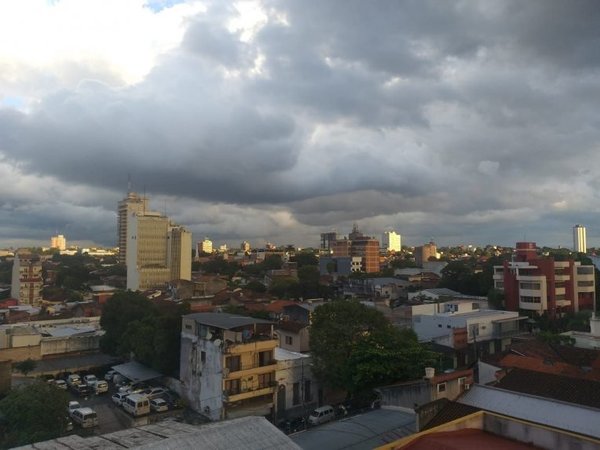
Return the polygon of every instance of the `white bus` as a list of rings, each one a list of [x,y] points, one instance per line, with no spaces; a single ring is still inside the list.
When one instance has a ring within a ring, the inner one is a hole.
[[[128,412],[134,416],[139,416],[151,413],[150,412],[150,402],[148,398],[142,395],[138,394],[131,394],[125,398],[122,404],[123,408]]]

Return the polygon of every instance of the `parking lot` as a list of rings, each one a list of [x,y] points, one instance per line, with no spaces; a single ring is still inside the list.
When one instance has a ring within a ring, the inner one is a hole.
[[[122,407],[115,404],[111,398],[120,388],[109,381],[109,391],[104,393],[79,396],[74,389],[68,388],[69,400],[78,401],[82,407],[90,407],[96,412],[98,420],[98,425],[92,428],[84,429],[75,424],[72,433],[84,436],[95,435],[109,433],[159,420],[168,416],[178,415],[182,415],[182,410],[175,407],[177,397],[174,393],[168,392],[160,396],[166,400],[169,405],[169,411],[158,413],[153,411],[143,416],[136,418],[126,412]],[[104,374],[97,374],[98,379],[103,379]]]

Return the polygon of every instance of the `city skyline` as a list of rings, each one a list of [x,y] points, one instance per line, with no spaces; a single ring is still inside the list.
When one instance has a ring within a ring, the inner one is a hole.
[[[0,223],[0,246],[46,245],[50,236],[60,233],[72,243],[117,245],[116,205],[129,189],[147,193],[154,208],[193,232],[195,242],[208,235],[215,244],[239,245],[244,239],[259,247],[264,241],[318,248],[320,234],[333,229],[347,235],[355,221],[364,233],[379,238],[384,231],[395,230],[406,245],[421,245],[433,238],[439,246],[463,244],[513,246],[516,241],[535,241],[540,245],[572,247],[572,226],[581,222],[586,228],[587,247],[600,246],[599,212],[600,188],[591,169],[600,157],[597,101],[599,64],[595,43],[599,37],[600,7],[595,2],[513,1],[382,3],[377,7],[361,2],[196,1],[19,1],[0,3],[0,172],[3,178]]]

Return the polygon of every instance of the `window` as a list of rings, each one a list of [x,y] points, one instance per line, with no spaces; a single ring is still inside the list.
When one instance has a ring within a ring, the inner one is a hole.
[[[441,383],[437,384],[437,391],[438,393],[442,393],[446,391],[446,382]]]
[[[241,368],[241,358],[238,354],[237,356],[231,356],[226,359],[226,368],[227,368],[231,371],[239,371]]]
[[[466,377],[461,377],[457,379],[459,380],[458,381],[459,387],[464,388],[464,387],[466,383]]]
[[[536,290],[540,290],[541,289],[541,285],[540,283],[532,282],[521,282],[520,285],[520,289]]]
[[[185,329],[188,330],[192,330],[192,328],[191,324],[187,323],[185,325]]]
[[[294,405],[298,405],[300,402],[300,384],[297,382],[293,384],[293,393],[292,404]]]
[[[259,352],[259,367],[270,365],[273,363],[273,352],[271,351],[262,351],[264,352]]]
[[[590,287],[594,285],[594,281],[578,281],[578,283],[577,283],[579,287]]]
[[[285,344],[288,345],[293,345],[293,337],[291,336],[285,336]]]
[[[520,299],[521,302],[528,303],[541,303],[541,298],[539,297],[525,296],[521,296]]]
[[[265,374],[262,374],[258,376],[259,382],[259,389],[265,388],[273,385],[275,381],[275,374],[273,373],[269,373]]]
[[[201,351],[201,363],[205,363],[206,361],[206,353],[205,351]]]
[[[309,380],[305,380],[304,391],[304,400],[305,402],[309,402],[312,400],[311,385],[311,381]]]
[[[234,380],[227,380],[225,383],[225,389],[228,395],[235,395],[240,393],[240,381],[241,380],[238,379]]]

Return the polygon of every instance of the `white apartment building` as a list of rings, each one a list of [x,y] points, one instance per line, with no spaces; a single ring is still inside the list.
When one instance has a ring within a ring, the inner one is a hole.
[[[213,252],[213,242],[207,237],[205,237],[204,240],[197,243],[197,254],[200,255],[203,253],[210,254]]]
[[[58,235],[56,236],[52,236],[50,242],[50,248],[55,249],[62,251],[66,250],[66,238],[62,235]]]
[[[401,235],[396,233],[395,231],[387,231],[382,234],[381,249],[385,251],[391,252],[391,251],[395,252],[399,252],[401,249]]]

